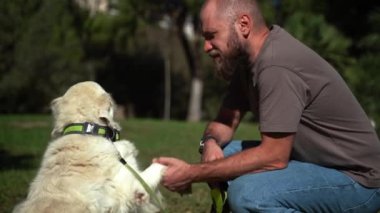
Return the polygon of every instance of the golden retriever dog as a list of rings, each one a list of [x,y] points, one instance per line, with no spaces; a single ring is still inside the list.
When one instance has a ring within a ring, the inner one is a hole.
[[[94,82],[83,82],[74,85],[62,96],[52,101],[51,106],[54,118],[54,127],[52,133],[52,140],[46,150],[39,170],[34,180],[31,184],[26,200],[15,207],[14,212],[52,213],[57,212],[77,213],[94,212],[159,212],[159,205],[154,201],[153,197],[162,199],[157,188],[165,169],[161,164],[153,163],[144,171],[139,170],[136,159],[137,151],[135,147],[131,142],[119,139],[120,125],[113,120],[113,114],[115,105],[110,95],[104,91],[102,87]],[[156,194],[152,197],[145,189],[142,184],[124,164],[126,163],[134,169]]]

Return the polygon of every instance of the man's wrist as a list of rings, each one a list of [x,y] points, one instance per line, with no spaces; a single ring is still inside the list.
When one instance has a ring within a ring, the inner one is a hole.
[[[218,142],[217,138],[211,135],[206,135],[200,140],[199,149],[200,150],[198,150],[201,155],[203,152],[205,143],[211,141],[211,140],[216,141],[214,142],[218,144]]]

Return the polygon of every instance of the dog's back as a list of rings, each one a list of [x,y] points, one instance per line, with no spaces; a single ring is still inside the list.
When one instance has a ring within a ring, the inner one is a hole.
[[[119,137],[114,137],[120,132],[120,125],[112,119],[115,108],[115,104],[112,98],[101,86],[94,82],[82,82],[72,86],[64,95],[53,100],[51,106],[54,118],[54,127],[52,131],[53,140],[46,150],[38,173],[30,187],[27,199],[15,208],[14,212],[68,212],[72,213],[79,212],[157,212],[158,208],[153,205],[148,194],[133,174],[122,164],[121,157],[133,168],[137,171],[152,189],[156,190],[165,169],[163,165],[153,164],[143,172],[138,169],[136,161],[137,150],[129,141],[119,141]],[[74,132],[66,132],[68,126],[74,128]],[[84,125],[91,123],[91,128]],[[102,134],[98,131],[102,127]],[[96,133],[91,131],[97,129]]]
[[[112,210],[119,209],[117,203],[124,204],[129,199],[122,194],[115,196],[117,191],[116,187],[123,188],[128,186],[128,182],[134,178],[130,178],[123,183],[115,183],[120,171],[124,169],[122,164],[119,161],[120,155],[112,143],[103,138],[99,137],[83,135],[69,135],[58,139],[50,144],[46,151],[39,171],[35,179],[31,184],[27,200],[18,206],[14,212],[98,212],[93,210],[98,210],[103,209],[99,212],[113,212]],[[122,184],[126,186],[116,186]],[[134,158],[133,156],[128,158]]]

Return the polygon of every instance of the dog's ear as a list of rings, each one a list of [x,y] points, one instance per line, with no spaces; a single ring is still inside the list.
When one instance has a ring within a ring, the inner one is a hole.
[[[98,113],[99,118],[107,124],[107,126],[120,130],[120,126],[114,121],[114,109],[115,105],[111,97],[108,93],[106,93],[102,95],[98,104],[99,104],[100,108],[99,109],[99,115]]]
[[[50,103],[50,107],[52,111],[52,113],[55,121],[56,123],[57,119],[58,115],[59,117],[60,112],[59,110],[61,105],[62,99],[62,97],[60,97],[55,99]],[[54,127],[51,133],[51,136],[54,137],[58,136],[60,132],[62,127],[55,123],[54,126]]]
[[[58,97],[60,98],[57,98],[52,101],[51,100],[50,107],[54,116],[59,113],[58,111],[62,98],[63,97]]]

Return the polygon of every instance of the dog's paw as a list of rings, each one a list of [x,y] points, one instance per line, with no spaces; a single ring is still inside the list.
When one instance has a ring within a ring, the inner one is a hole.
[[[167,168],[167,167],[161,164],[157,163],[152,163],[148,169],[149,169],[149,173],[150,171],[151,173],[156,175],[158,174],[163,175]]]
[[[143,171],[143,176],[149,179],[152,179],[152,177],[159,177],[160,180],[163,175],[164,175],[164,171],[165,172],[167,167],[161,164],[157,163],[152,163],[148,168]]]
[[[142,178],[145,180],[148,185],[154,189],[157,187],[161,180],[167,167],[161,164],[155,163],[153,163],[146,169],[141,173]]]

